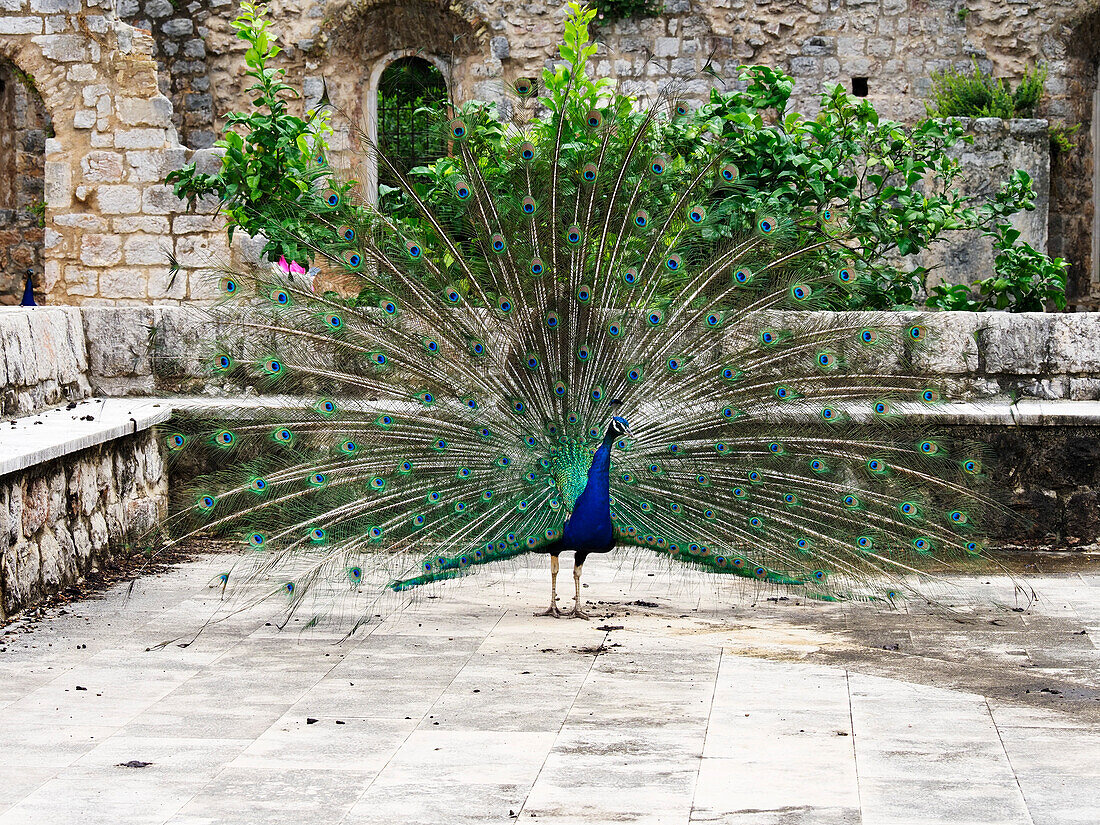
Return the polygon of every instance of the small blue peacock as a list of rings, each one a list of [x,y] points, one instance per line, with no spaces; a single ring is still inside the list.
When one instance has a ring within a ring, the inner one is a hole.
[[[581,576],[587,556],[630,544],[719,576],[799,590],[812,598],[892,601],[922,590],[944,566],[983,558],[979,523],[989,507],[981,451],[929,431],[924,413],[945,399],[945,390],[915,375],[910,362],[929,337],[918,316],[816,312],[843,304],[863,283],[863,264],[851,248],[842,212],[825,202],[812,209],[745,207],[754,181],[743,180],[720,135],[702,136],[674,153],[658,152],[687,110],[671,91],[643,110],[583,76],[584,53],[542,78],[554,91],[540,98],[535,78],[514,81],[509,123],[471,105],[439,116],[447,151],[435,168],[446,189],[431,189],[381,152],[370,150],[395,189],[375,208],[348,182],[307,193],[292,206],[320,231],[295,236],[316,264],[223,273],[220,339],[210,356],[215,373],[297,401],[211,421],[197,416],[166,436],[172,452],[207,451],[216,469],[198,479],[172,520],[176,542],[197,533],[234,534],[249,548],[241,576],[261,576],[294,613],[311,592],[400,593],[533,552],[550,555],[551,593],[547,615],[582,617]],[[560,556],[572,552],[575,605],[563,614],[556,599]],[[317,156],[318,180],[336,181],[324,155]],[[344,290],[313,288],[326,279]]]

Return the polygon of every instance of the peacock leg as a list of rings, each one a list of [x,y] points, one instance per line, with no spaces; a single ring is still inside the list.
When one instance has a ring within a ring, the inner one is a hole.
[[[556,579],[560,565],[558,555],[551,555],[551,569],[552,585],[550,606],[546,611],[534,614],[537,616],[549,616],[560,617],[563,615],[557,606],[556,583]]]
[[[573,618],[590,619],[589,615],[580,610],[581,600],[581,578],[583,562],[583,557],[575,562],[573,573],[575,584],[575,605],[573,611],[568,615]]]

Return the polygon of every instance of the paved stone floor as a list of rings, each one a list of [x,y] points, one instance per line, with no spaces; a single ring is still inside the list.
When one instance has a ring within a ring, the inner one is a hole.
[[[207,556],[162,573],[30,622],[17,622],[0,635],[0,824],[80,823],[428,825],[472,823],[727,823],[731,825],[864,823],[1029,823],[1100,823],[1100,574],[1088,570],[1032,577],[1042,599],[1028,610],[896,611],[782,601],[730,601],[707,579],[642,562],[595,559],[586,567],[593,622],[534,618],[549,589],[543,563],[455,583],[343,644],[332,633],[281,631],[269,624],[274,607],[248,610],[210,627],[190,645],[147,649],[176,634],[193,632],[218,604],[209,584],[225,557]],[[989,578],[964,581],[965,588],[983,593]]]

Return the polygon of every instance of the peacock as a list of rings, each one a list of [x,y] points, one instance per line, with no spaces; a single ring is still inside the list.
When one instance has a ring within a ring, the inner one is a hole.
[[[947,399],[947,388],[920,376],[913,359],[935,342],[920,314],[835,312],[865,285],[866,265],[851,241],[840,204],[795,208],[742,175],[720,134],[704,135],[673,153],[660,152],[688,108],[672,87],[642,107],[583,74],[589,43],[568,62],[536,77],[512,82],[505,120],[484,106],[441,107],[437,124],[446,154],[435,163],[435,188],[359,136],[362,149],[394,184],[379,204],[316,153],[317,186],[286,207],[314,229],[286,231],[312,260],[220,272],[221,300],[208,364],[220,380],[259,389],[269,404],[181,418],[166,435],[169,452],[207,462],[168,520],[172,544],[202,533],[236,537],[244,550],[221,584],[261,579],[263,596],[284,599],[288,616],[310,605],[311,622],[346,596],[402,594],[536,552],[550,556],[550,603],[543,615],[584,618],[580,581],[587,557],[629,545],[724,578],[764,588],[790,588],[811,599],[892,603],[935,586],[941,571],[984,560],[982,522],[993,509],[983,449],[934,431],[931,412]],[[559,557],[573,554],[574,603],[567,611],[558,607]],[[374,614],[360,607],[356,626]]]

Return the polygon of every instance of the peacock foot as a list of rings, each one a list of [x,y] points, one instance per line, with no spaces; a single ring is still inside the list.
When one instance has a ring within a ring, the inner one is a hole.
[[[554,604],[544,611],[535,613],[534,616],[550,616],[559,618],[565,616],[558,608],[556,604]]]
[[[580,610],[579,605],[578,605],[567,615],[571,618],[576,618],[585,620],[589,620],[591,617],[586,613]]]

